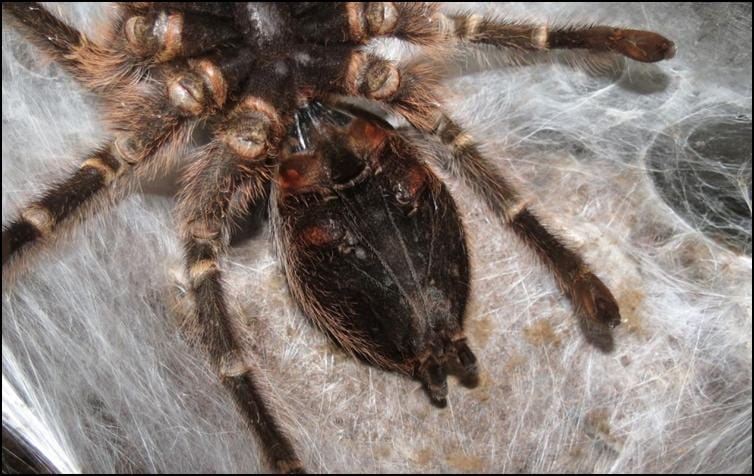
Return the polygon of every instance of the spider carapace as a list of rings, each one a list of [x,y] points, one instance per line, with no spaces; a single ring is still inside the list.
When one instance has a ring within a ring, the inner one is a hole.
[[[477,362],[463,334],[464,309],[469,291],[469,264],[462,224],[451,196],[428,164],[462,181],[499,221],[509,226],[544,262],[574,305],[586,340],[605,352],[613,347],[611,328],[620,322],[618,304],[608,289],[578,254],[547,230],[527,203],[474,141],[444,110],[439,75],[444,54],[461,44],[507,48],[520,53],[556,49],[577,49],[604,54],[621,54],[636,61],[653,62],[673,57],[674,44],[656,33],[603,26],[557,27],[464,14],[447,15],[436,5],[417,3],[119,3],[117,17],[101,40],[95,42],[35,3],[3,3],[4,17],[97,97],[111,138],[83,159],[80,168],[19,211],[2,229],[3,275],[22,263],[28,252],[107,203],[107,199],[133,187],[140,177],[164,174],[177,164],[183,174],[177,209],[185,249],[188,284],[195,307],[198,338],[274,467],[283,472],[302,471],[302,465],[257,386],[253,366],[243,360],[239,337],[233,334],[220,268],[233,225],[270,191],[272,222],[290,288],[303,310],[346,350],[376,366],[419,378],[436,406],[446,404],[446,375],[454,374],[471,387],[477,382]],[[363,46],[376,37],[393,37],[420,46],[420,59],[394,63]],[[393,130],[386,122],[341,100],[344,96],[361,98],[406,119],[409,131]],[[191,150],[197,127],[208,131],[209,140]]]

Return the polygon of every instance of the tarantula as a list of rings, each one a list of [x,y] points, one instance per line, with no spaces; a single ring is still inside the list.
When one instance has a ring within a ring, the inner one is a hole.
[[[398,372],[419,380],[435,406],[446,405],[448,374],[455,374],[470,388],[478,382],[477,360],[467,342],[463,327],[470,272],[462,221],[450,194],[430,165],[463,180],[499,220],[507,224],[541,257],[573,304],[586,340],[605,352],[613,347],[610,329],[620,322],[619,306],[609,290],[580,257],[549,232],[469,134],[451,120],[443,108],[436,67],[426,61],[393,63],[361,48],[374,37],[395,37],[421,47],[427,60],[461,42],[528,51],[566,48],[618,53],[638,61],[653,62],[673,57],[674,44],[657,33],[600,26],[564,28],[492,20],[475,15],[445,15],[435,5],[390,3],[261,4],[249,3],[133,3],[120,5],[120,15],[103,42],[95,43],[35,3],[2,4],[11,21],[33,42],[99,98],[112,138],[84,159],[78,171],[50,188],[2,229],[3,271],[65,225],[95,211],[103,201],[138,177],[166,170],[174,159],[185,163],[177,205],[200,341],[248,424],[255,430],[273,467],[280,472],[303,472],[303,465],[256,387],[254,369],[242,359],[238,340],[230,328],[219,266],[234,224],[245,217],[252,205],[269,197],[273,227],[291,293],[307,315],[347,352],[379,368]],[[396,129],[380,117],[343,99],[362,97],[406,119],[409,131]],[[184,153],[198,127],[210,132],[210,138],[187,157]],[[448,153],[436,153],[424,144],[438,138]]]

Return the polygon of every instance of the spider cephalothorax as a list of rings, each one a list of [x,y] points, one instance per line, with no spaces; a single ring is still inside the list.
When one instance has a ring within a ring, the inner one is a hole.
[[[164,172],[175,162],[184,170],[178,208],[199,338],[246,419],[257,432],[272,463],[281,471],[300,471],[302,464],[256,387],[252,366],[242,359],[238,340],[230,326],[219,266],[232,225],[270,191],[272,220],[291,291],[305,312],[349,352],[381,368],[397,371],[421,379],[435,405],[445,404],[447,374],[455,373],[471,386],[477,382],[477,363],[463,332],[464,311],[469,290],[469,267],[463,228],[453,200],[430,165],[462,179],[498,219],[507,224],[544,260],[576,307],[586,340],[607,352],[613,345],[610,329],[621,321],[618,306],[611,293],[581,258],[547,230],[493,164],[481,154],[475,140],[445,114],[434,68],[437,52],[461,42],[515,48],[522,51],[573,48],[622,54],[638,61],[651,62],[673,57],[673,43],[654,33],[598,26],[561,28],[495,21],[474,15],[444,16],[435,5],[386,3],[267,4],[247,3],[125,3],[107,38],[97,44],[35,4],[4,4],[4,9],[23,32],[85,86],[99,95],[112,138],[84,160],[79,170],[21,211],[3,230],[3,264],[5,272],[27,251],[95,208],[99,198],[121,191],[139,176]],[[377,36],[392,36],[425,47],[425,61],[395,64],[360,47]],[[405,117],[411,133],[395,130],[380,118],[339,101],[343,96],[360,97]],[[211,137],[191,154],[185,153],[198,126]],[[446,146],[443,154],[420,144],[433,141]]]

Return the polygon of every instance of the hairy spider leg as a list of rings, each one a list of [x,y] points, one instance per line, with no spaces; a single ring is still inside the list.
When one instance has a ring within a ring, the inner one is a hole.
[[[483,155],[469,134],[443,114],[433,132],[451,151],[450,156],[434,155],[429,157],[453,176],[461,178],[502,222],[511,226],[518,236],[534,251],[553,273],[560,287],[571,300],[575,308],[584,336],[589,343],[606,352],[611,351],[614,345],[610,329],[621,323],[618,304],[608,289],[592,272],[581,256],[548,230],[529,209],[526,203],[492,161]]]
[[[257,434],[265,454],[274,468],[281,473],[301,473],[303,467],[290,441],[274,418],[256,382],[253,366],[245,362],[239,338],[233,334],[224,294],[219,260],[225,252],[234,221],[247,215],[249,205],[264,198],[267,184],[274,173],[274,163],[266,159],[274,154],[284,131],[280,114],[292,110],[290,72],[276,73],[275,68],[261,68],[259,72],[246,81],[246,94],[218,128],[211,142],[199,150],[195,161],[185,170],[178,205],[191,293],[196,304],[196,322],[200,345],[208,352],[211,362],[218,370],[223,385],[231,392],[247,423]]]
[[[476,14],[442,15],[451,22],[450,35],[453,39],[474,44],[525,50],[580,49],[596,52],[618,53],[639,62],[655,62],[672,58],[676,52],[673,42],[654,32],[597,25],[583,26],[555,26],[514,21],[497,20]]]
[[[3,265],[27,246],[58,234],[60,225],[70,224],[105,206],[109,200],[98,201],[94,198],[112,198],[128,190],[137,176],[161,174],[179,154],[178,145],[187,143],[197,120],[213,115],[224,103],[230,89],[236,88],[247,72],[241,69],[248,59],[249,49],[224,49],[201,58],[155,67],[150,81],[143,81],[137,67],[123,58],[129,55],[124,50],[105,61],[107,51],[118,51],[126,46],[112,39],[106,47],[98,46],[36,4],[4,4],[3,8],[29,38],[55,59],[59,59],[67,71],[85,86],[103,94],[100,98],[104,104],[105,117],[114,132],[115,138],[87,156],[79,168],[66,179],[55,185],[19,213],[19,217],[3,229]],[[114,81],[106,92],[96,85]],[[114,76],[112,70],[129,71]]]
[[[108,120],[116,134],[115,140],[88,156],[78,171],[22,211],[19,217],[3,230],[3,264],[23,248],[56,232],[59,224],[83,217],[82,208],[119,179],[126,181],[135,174],[159,173],[167,169],[166,161],[179,155],[175,149],[157,154],[160,149],[171,142],[188,143],[192,123],[215,115],[241,83],[252,94],[246,94],[216,130],[214,140],[199,152],[196,162],[186,171],[179,205],[184,224],[183,230],[191,289],[197,304],[200,345],[205,348],[248,423],[260,437],[265,453],[279,472],[303,472],[301,463],[265,404],[249,367],[239,360],[239,346],[230,329],[217,260],[223,249],[226,228],[245,211],[248,204],[261,197],[271,173],[265,159],[271,154],[285,127],[276,111],[293,108],[293,93],[269,87],[272,83],[291,88],[285,78],[248,77],[251,52],[249,48],[216,48],[212,53],[185,61],[181,57],[202,53],[233,37],[231,30],[203,21],[193,13],[125,7],[126,19],[115,28],[124,35],[111,37],[104,48],[95,44],[36,4],[4,6],[30,39],[56,59],[80,82],[94,91],[105,92],[101,86],[110,83],[103,98]],[[150,67],[151,80],[143,82],[143,67]]]
[[[293,8],[293,18],[302,25],[296,32],[301,39],[318,42],[331,42],[338,39],[345,43],[363,44],[376,37],[385,36],[395,37],[413,43],[429,47],[452,46],[458,42],[529,51],[560,49],[581,49],[593,52],[608,52],[621,54],[634,60],[644,62],[655,62],[672,58],[676,52],[673,42],[654,32],[597,25],[584,25],[556,26],[491,18],[476,14],[444,14],[436,4],[379,2],[348,2],[317,5],[305,3]]]

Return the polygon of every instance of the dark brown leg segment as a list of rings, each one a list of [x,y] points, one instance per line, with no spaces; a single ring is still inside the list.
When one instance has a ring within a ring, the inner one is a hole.
[[[646,62],[655,62],[672,58],[676,52],[673,42],[654,32],[601,26],[569,27],[550,27],[546,25],[535,25],[518,22],[497,21],[476,15],[452,15],[447,17],[452,25],[452,35],[458,40],[501,47],[531,50],[564,49],[584,49],[589,51],[618,53],[637,61]]]
[[[154,8],[171,9],[182,11],[209,15],[226,18],[233,18],[233,2],[134,2],[125,4],[125,6],[135,11],[147,11]]]
[[[553,271],[561,287],[569,296],[581,318],[580,324],[586,340],[607,353],[613,349],[613,341],[610,329],[620,324],[620,315],[618,305],[608,288],[593,274],[578,254],[569,249],[557,238],[550,233],[528,209],[522,209],[511,222],[514,231],[532,248]]]
[[[214,233],[212,226],[221,227],[221,223],[213,222],[205,222],[200,226],[188,227],[192,231],[186,239],[186,257],[192,292],[196,305],[199,342],[207,350],[211,363],[219,372],[223,384],[231,393],[246,422],[257,434],[267,457],[275,470],[284,473],[303,473],[303,468],[289,440],[277,423],[256,383],[252,368],[243,362],[237,338],[233,334],[229,321],[221,279],[221,272],[218,266],[218,253],[222,246],[220,233]],[[214,203],[227,203],[222,199]]]
[[[234,334],[229,321],[218,260],[225,247],[231,224],[243,214],[249,203],[262,197],[264,193],[264,183],[270,180],[271,169],[263,160],[266,155],[264,148],[242,147],[241,152],[255,152],[243,155],[237,154],[238,142],[227,140],[227,130],[202,151],[196,163],[188,169],[180,199],[180,214],[183,224],[187,266],[191,291],[195,300],[199,342],[207,350],[211,363],[219,372],[223,384],[231,393],[248,425],[256,432],[266,456],[275,470],[285,473],[303,473],[303,468],[289,440],[277,423],[257,385],[253,368],[244,362],[238,339]]]
[[[74,217],[80,216],[80,209],[98,195],[107,190],[115,179],[122,174],[127,165],[113,154],[111,147],[107,146],[91,154],[82,164],[78,170],[65,180],[51,187],[43,196],[21,211],[19,217],[4,228],[2,234],[2,261],[3,265],[21,249],[55,232],[58,225]]]
[[[41,4],[34,2],[3,2],[2,7],[3,15],[7,14],[24,32],[30,33],[27,37],[38,47],[44,51],[57,62],[65,66],[70,66],[76,60],[72,60],[68,57],[81,45],[83,37],[78,31],[63,22],[45,9]]]
[[[554,274],[560,286],[573,303],[580,319],[580,325],[587,341],[605,352],[612,350],[614,344],[610,329],[621,323],[618,305],[608,288],[592,273],[581,257],[545,228],[528,209],[513,188],[500,173],[480,152],[470,136],[446,116],[442,117],[434,133],[438,135],[443,143],[449,146],[452,152],[451,159],[440,163],[448,172],[463,179],[500,219],[512,226],[517,235],[521,237],[528,246],[533,249]]]

